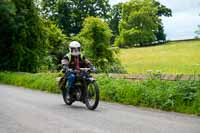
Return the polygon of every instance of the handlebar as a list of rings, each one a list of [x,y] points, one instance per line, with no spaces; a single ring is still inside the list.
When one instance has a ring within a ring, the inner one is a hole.
[[[90,68],[79,68],[80,72],[81,71],[87,72],[90,71],[94,72],[97,71]],[[78,70],[74,70],[70,68],[68,68],[68,71],[72,72],[76,72]]]
[[[86,71],[93,70],[91,68],[80,68],[81,71]]]

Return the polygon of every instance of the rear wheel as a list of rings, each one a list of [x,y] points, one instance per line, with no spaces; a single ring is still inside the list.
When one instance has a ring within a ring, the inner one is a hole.
[[[86,86],[86,90],[85,103],[88,109],[93,110],[97,108],[99,101],[99,89],[97,83],[94,81],[90,83]]]

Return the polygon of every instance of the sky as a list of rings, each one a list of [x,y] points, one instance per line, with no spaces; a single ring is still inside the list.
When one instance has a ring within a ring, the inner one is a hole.
[[[167,40],[174,40],[191,39],[195,37],[196,36],[195,32],[197,29],[197,25],[200,25],[200,15],[199,17],[200,11],[200,0],[158,0],[160,3],[166,6],[172,10],[173,17],[162,17],[163,22],[164,24],[165,32],[167,35]],[[120,2],[125,2],[129,0],[111,0],[109,1],[111,5],[116,4]]]

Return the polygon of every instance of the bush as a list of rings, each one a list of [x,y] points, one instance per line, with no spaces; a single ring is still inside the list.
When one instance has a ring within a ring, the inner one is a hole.
[[[49,92],[54,93],[58,93],[61,91],[58,88],[56,81],[56,77],[59,75],[55,73],[54,74],[44,73],[37,73],[33,74],[21,72],[12,73],[10,72],[1,72],[0,75],[0,82],[2,83],[14,85],[19,86],[21,86],[34,89],[36,90],[40,90]]]
[[[68,45],[70,40],[66,35],[62,33],[62,30],[57,27],[58,26],[51,21],[42,19],[44,24],[45,24],[45,33],[47,38],[47,42],[49,46],[48,51],[48,56],[45,56],[44,60],[43,58],[43,63],[41,68],[40,71],[57,70],[61,60],[63,58],[64,54],[66,54],[68,50]]]
[[[136,82],[120,79],[113,79],[106,77],[99,77],[97,81],[98,81],[101,91],[101,99],[107,101],[116,102],[138,106],[150,107],[164,110],[188,113],[200,115],[200,81],[165,81],[157,80],[137,81]]]

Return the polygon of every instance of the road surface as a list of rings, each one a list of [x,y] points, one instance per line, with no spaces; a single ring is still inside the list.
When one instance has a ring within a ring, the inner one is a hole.
[[[51,94],[43,92],[26,89],[19,87],[10,86],[6,85],[0,85],[0,133],[200,133],[200,117],[170,112],[167,112],[130,106],[100,102],[97,110],[93,111],[87,110],[84,104],[77,102],[70,106],[65,105],[62,99],[61,95],[55,94]]]

